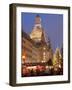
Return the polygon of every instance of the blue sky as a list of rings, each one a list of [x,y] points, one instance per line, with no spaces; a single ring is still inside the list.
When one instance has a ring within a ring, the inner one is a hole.
[[[35,18],[37,14],[41,17],[42,22],[42,26],[45,31],[50,39],[53,51],[55,51],[55,50],[58,46],[60,49],[63,43],[63,15],[61,14],[50,14],[36,13],[26,13],[22,12],[21,15],[21,20],[22,30],[29,34],[32,30],[32,29],[34,26],[35,22]]]

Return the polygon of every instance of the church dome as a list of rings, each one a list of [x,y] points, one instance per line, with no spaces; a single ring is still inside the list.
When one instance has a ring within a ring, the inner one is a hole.
[[[41,24],[41,17],[38,15],[36,15],[35,20],[35,24],[31,33],[30,34],[30,38],[34,41],[38,43],[41,42],[49,44],[48,43],[48,36],[43,29],[42,25]]]
[[[40,42],[42,37],[43,30],[42,29],[41,23],[41,19],[39,15],[37,15],[35,19],[35,26],[33,28],[32,32],[30,34],[30,38],[36,42]]]
[[[37,27],[33,29],[30,35],[31,39],[35,40],[33,41],[39,41],[37,42],[41,41],[42,33],[42,29]]]

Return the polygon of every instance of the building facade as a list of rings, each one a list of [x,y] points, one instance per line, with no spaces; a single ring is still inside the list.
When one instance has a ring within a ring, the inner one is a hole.
[[[24,32],[22,32],[22,62],[25,63],[23,62],[28,63],[33,63],[37,61],[38,63],[39,57],[38,50],[35,46],[33,41],[30,39],[29,35]]]

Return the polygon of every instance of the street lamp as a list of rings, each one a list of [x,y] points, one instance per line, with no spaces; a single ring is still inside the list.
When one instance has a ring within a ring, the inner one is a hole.
[[[25,63],[26,56],[24,54],[22,57],[23,63]]]

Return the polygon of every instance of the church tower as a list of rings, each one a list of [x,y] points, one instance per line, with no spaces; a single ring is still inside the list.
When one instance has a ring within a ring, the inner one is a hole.
[[[34,41],[36,46],[39,51],[39,54],[41,62],[47,62],[50,58],[49,59],[50,55],[49,50],[50,52],[49,47],[49,41],[47,36],[46,38],[46,34],[44,30],[43,30],[41,18],[39,15],[36,15],[35,20],[35,24],[31,33],[30,34],[30,38]]]
[[[44,39],[43,30],[41,23],[41,19],[39,15],[36,15],[35,20],[35,24],[32,31],[30,35],[30,38],[37,43],[41,42],[42,39]]]

